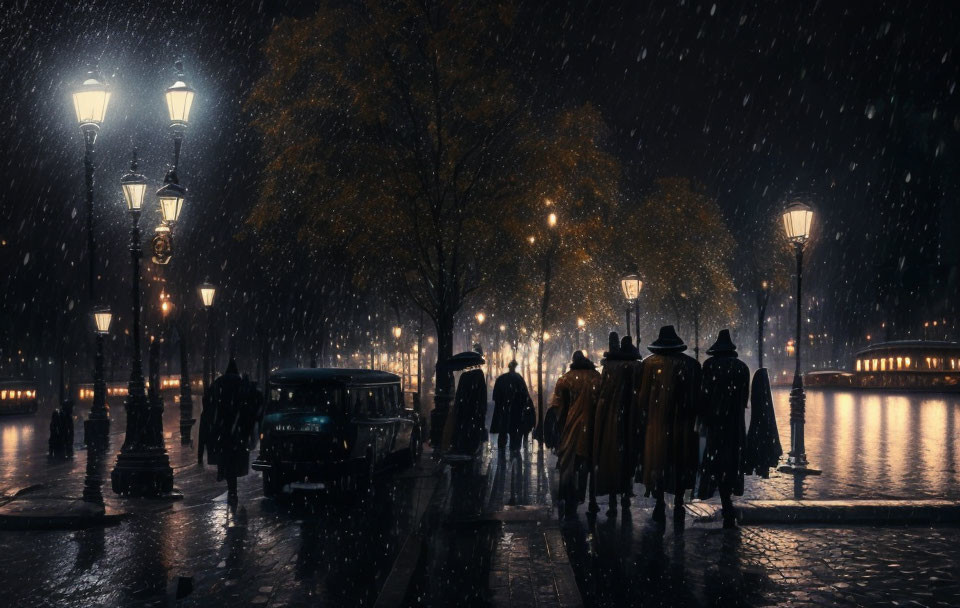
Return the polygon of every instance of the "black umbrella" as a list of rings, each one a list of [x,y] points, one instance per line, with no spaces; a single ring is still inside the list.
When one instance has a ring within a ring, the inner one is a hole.
[[[465,351],[457,354],[440,364],[441,370],[453,372],[460,371],[472,367],[481,366],[485,364],[485,360],[479,353],[472,351]]]

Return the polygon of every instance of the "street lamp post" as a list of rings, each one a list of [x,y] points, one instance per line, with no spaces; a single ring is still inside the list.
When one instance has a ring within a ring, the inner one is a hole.
[[[769,298],[769,282],[765,280],[761,284],[761,289],[757,292],[758,312],[758,368],[762,369],[764,367],[763,362],[764,325],[765,321],[765,311]]]
[[[174,154],[173,165],[166,175],[163,187],[157,192],[158,200],[163,219],[163,225],[170,231],[178,220],[185,200],[186,189],[180,185],[177,172],[183,137],[188,124],[195,92],[186,82],[182,61],[176,61],[175,66],[177,73],[175,82],[164,92],[170,123],[170,131],[174,144]],[[179,334],[180,376],[180,422],[181,444],[190,444],[192,427],[195,422],[193,415],[192,391],[190,383],[187,336],[189,332],[182,307],[177,328]]]
[[[585,325],[585,321],[582,317],[578,317],[577,320],[576,345],[577,350],[581,350],[581,335],[584,331]]]
[[[88,278],[89,301],[92,306],[96,300],[96,252],[94,232],[94,155],[96,139],[104,119],[111,95],[110,89],[103,81],[97,69],[94,65],[88,72],[86,79],[72,95],[77,122],[84,136],[85,148],[84,159],[87,218]],[[89,417],[84,424],[84,436],[87,444],[101,444],[105,442],[109,433],[110,419],[105,405],[106,399],[106,389],[103,377],[103,346],[104,334],[97,330],[95,338],[94,394],[93,407]]]
[[[101,306],[94,309],[93,317],[97,339],[96,344],[94,375],[94,390],[93,403],[89,417],[84,422],[85,441],[89,447],[105,444],[109,434],[110,421],[106,403],[106,388],[103,375],[104,362],[103,337],[108,335],[112,317],[109,307]]]
[[[132,320],[133,360],[125,407],[127,415],[125,439],[111,475],[113,492],[124,495],[145,496],[157,496],[170,493],[173,489],[173,474],[166,451],[162,434],[162,404],[158,407],[146,399],[142,367],[140,333],[140,260],[142,253],[140,242],[139,218],[146,189],[146,179],[137,172],[137,159],[134,151],[131,172],[121,178],[122,190],[132,222],[130,248],[132,268]]]
[[[643,281],[637,272],[635,271],[624,276],[621,280],[621,288],[624,296],[627,301],[626,316],[626,333],[630,337],[631,327],[630,319],[631,309],[635,311],[636,334],[637,338],[636,342],[639,344],[639,295],[643,285]]]
[[[805,397],[801,369],[802,293],[802,267],[804,246],[809,238],[813,212],[809,206],[799,202],[794,202],[787,207],[782,215],[787,239],[794,244],[797,264],[796,321],[796,331],[794,344],[795,352],[795,371],[790,398],[791,447],[786,464],[779,467],[779,471],[797,474],[820,474],[819,470],[810,467],[805,452],[804,432],[805,412]]]
[[[216,287],[209,282],[209,280],[205,280],[198,289],[204,309],[207,311],[207,318],[208,324],[205,342],[205,352],[204,375],[203,380],[205,393],[208,390],[214,375],[213,369],[212,352],[213,319],[212,310],[216,294]]]

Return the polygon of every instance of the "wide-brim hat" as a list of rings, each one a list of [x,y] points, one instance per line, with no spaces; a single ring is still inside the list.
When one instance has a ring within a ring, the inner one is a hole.
[[[732,342],[729,331],[730,330],[724,329],[719,332],[718,337],[714,344],[708,348],[706,351],[708,355],[729,354],[736,354],[736,345]]]
[[[445,361],[442,365],[443,369],[449,371],[458,371],[473,367],[485,365],[485,360],[480,354],[473,351],[467,351],[456,354]]]
[[[656,353],[683,352],[687,347],[681,338],[677,335],[673,325],[668,325],[660,328],[659,334],[657,339],[647,347],[651,352]]]

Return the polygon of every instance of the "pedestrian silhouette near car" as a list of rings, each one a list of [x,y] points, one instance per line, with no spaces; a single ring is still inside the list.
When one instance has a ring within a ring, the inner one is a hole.
[[[68,459],[73,457],[74,429],[73,410],[74,402],[70,399],[64,399],[60,408],[55,409],[52,413],[49,428],[48,452],[50,457]]]
[[[441,450],[446,459],[452,461],[465,461],[473,459],[479,452],[487,434],[485,422],[487,403],[487,386],[482,367],[486,362],[480,353],[473,351],[466,351],[453,356],[444,365],[449,371],[462,371],[457,384],[454,402],[445,424],[442,437]]]
[[[257,406],[254,392],[249,382],[245,382],[238,372],[236,361],[231,359],[224,374],[215,380],[210,387],[210,403],[213,408],[214,415],[211,426],[211,443],[215,445],[217,450],[217,481],[227,480],[228,489],[228,502],[235,504],[237,500],[237,479],[249,473],[249,444],[254,421],[254,411]]]

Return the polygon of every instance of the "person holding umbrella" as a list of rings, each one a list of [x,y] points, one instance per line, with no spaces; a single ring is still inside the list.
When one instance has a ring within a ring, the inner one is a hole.
[[[482,367],[486,363],[481,353],[469,351],[455,355],[442,364],[447,371],[462,371],[457,386],[454,402],[449,413],[444,427],[441,444],[441,452],[448,461],[466,461],[475,457],[486,439],[486,429],[485,424],[487,404],[487,386]]]

